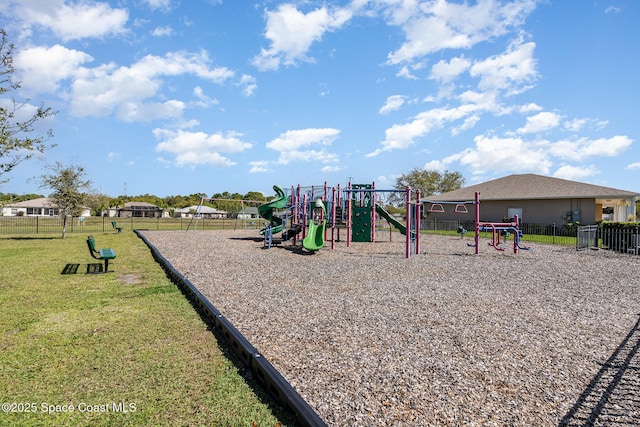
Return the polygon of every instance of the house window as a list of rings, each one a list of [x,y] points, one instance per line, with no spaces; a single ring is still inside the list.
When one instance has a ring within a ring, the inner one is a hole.
[[[508,208],[508,218],[512,221],[515,217],[517,215],[519,219],[519,222],[522,222],[522,217],[523,219],[522,212],[522,208]]]
[[[27,208],[27,210],[26,211],[28,216],[37,216],[41,214],[41,208]]]
[[[55,214],[53,207],[52,209],[51,207],[48,211],[48,215],[50,216],[54,216]]]

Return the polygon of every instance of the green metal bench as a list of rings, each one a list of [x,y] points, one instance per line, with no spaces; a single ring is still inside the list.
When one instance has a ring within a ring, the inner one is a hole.
[[[114,230],[117,230],[118,233],[121,233],[123,227],[120,227],[118,226],[116,221],[112,221],[111,223]]]
[[[104,248],[97,250],[96,247],[94,238],[90,235],[87,239],[88,248],[92,257],[98,260],[104,260],[104,269],[103,273],[109,272],[108,268],[109,264],[109,260],[116,258],[116,254],[114,250],[110,248]]]

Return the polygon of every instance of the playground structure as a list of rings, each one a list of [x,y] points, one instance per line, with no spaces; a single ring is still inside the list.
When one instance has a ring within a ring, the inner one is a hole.
[[[348,248],[354,242],[376,242],[376,217],[386,220],[389,225],[390,237],[393,228],[405,236],[405,255],[407,259],[413,255],[421,253],[421,220],[423,212],[436,214],[445,212],[445,206],[453,205],[455,213],[467,214],[471,210],[467,207],[472,205],[474,212],[474,243],[467,246],[475,248],[475,254],[479,254],[480,233],[492,231],[490,246],[499,251],[505,251],[504,241],[513,234],[513,251],[515,255],[521,250],[530,250],[521,244],[522,233],[519,229],[519,220],[517,216],[510,222],[488,222],[480,220],[480,196],[476,191],[474,200],[456,201],[442,201],[421,198],[420,190],[412,191],[410,186],[403,190],[376,189],[375,184],[354,184],[350,182],[343,190],[339,185],[330,189],[325,181],[324,185],[307,187],[293,187],[287,192],[277,185],[273,187],[276,194],[275,198],[259,206],[258,210],[261,217],[268,221],[260,232],[265,238],[265,247],[284,241],[291,240],[293,245],[297,245],[300,233],[303,248],[311,252],[315,252],[323,248],[327,242],[331,241],[331,249],[335,248],[336,242],[341,241],[340,234],[342,229],[346,229],[346,239]],[[390,213],[378,199],[389,193],[404,197],[405,219],[404,224]],[[458,232],[463,237],[467,230],[459,226]],[[278,233],[283,233],[279,240],[273,236]]]
[[[521,245],[522,232],[519,228],[519,219],[517,214],[512,221],[499,223],[480,221],[480,203],[479,192],[475,192],[475,198],[471,201],[449,201],[427,200],[420,200],[418,191],[418,196],[419,204],[430,204],[429,213],[445,213],[444,205],[455,205],[454,213],[468,213],[467,205],[474,205],[474,223],[475,227],[474,243],[468,245],[475,248],[475,254],[479,254],[479,248],[480,232],[492,231],[492,237],[490,246],[499,251],[505,251],[506,249],[502,244],[501,237],[508,238],[512,232],[514,237],[513,248],[513,253],[518,254],[520,250],[530,250],[530,247],[525,247]],[[463,235],[468,231],[459,226],[458,233]]]
[[[270,248],[274,244],[284,241],[291,240],[295,246],[298,240],[298,235],[302,232],[302,246],[310,252],[314,252],[324,248],[327,218],[326,201],[326,183],[323,197],[314,197],[316,187],[309,193],[302,194],[302,187],[298,186],[297,192],[292,187],[289,197],[279,185],[274,185],[273,188],[276,193],[276,197],[268,202],[258,206],[258,214],[269,222],[264,222],[264,228],[260,229],[260,234],[264,236],[264,246]],[[273,235],[282,232],[281,238],[277,239]],[[314,206],[310,206],[313,199]]]
[[[516,214],[513,222],[499,223],[487,223],[483,222],[477,223],[480,231],[487,231],[491,230],[492,234],[492,239],[490,245],[496,249],[502,251],[506,250],[505,246],[501,246],[501,237],[509,237],[510,233],[513,233],[513,253],[516,254],[521,250],[530,250],[530,247],[525,247],[521,245],[522,232],[519,228],[519,219]]]

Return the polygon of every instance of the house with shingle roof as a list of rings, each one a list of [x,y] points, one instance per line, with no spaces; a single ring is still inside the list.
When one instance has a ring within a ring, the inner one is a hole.
[[[474,200],[475,192],[480,192],[480,221],[501,222],[506,218],[513,218],[516,213],[523,223],[547,225],[552,224],[562,225],[571,222],[578,222],[582,224],[594,224],[604,219],[617,222],[634,221],[636,217],[636,200],[640,199],[639,193],[534,174],[515,174],[427,198],[431,201],[453,202]],[[455,213],[455,205],[443,204],[445,213],[427,213],[429,219],[473,221],[474,210],[472,205],[466,205],[468,213]],[[425,203],[425,211],[429,210],[431,203]]]
[[[150,203],[138,201],[139,202],[128,202],[124,204],[124,207],[110,208],[109,216],[115,216],[123,218],[159,218],[163,216],[163,209]],[[115,211],[115,215],[111,214]]]
[[[199,212],[200,216],[204,218],[219,219],[223,219],[228,217],[228,212],[220,210],[207,206],[202,206],[195,205],[184,208],[174,210],[174,218],[191,218],[195,216],[196,212]]]
[[[55,216],[59,215],[59,208],[49,200],[51,199],[44,197],[46,198],[38,198],[25,201],[8,204],[2,207],[2,216],[19,216],[42,217]],[[87,217],[91,215],[90,208],[86,207],[83,207],[80,216]]]

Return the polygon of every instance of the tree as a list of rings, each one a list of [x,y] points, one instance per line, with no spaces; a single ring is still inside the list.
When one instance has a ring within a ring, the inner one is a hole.
[[[95,192],[92,192],[88,194],[87,193],[86,206],[90,208],[93,214],[100,216],[104,216],[105,211],[107,211],[110,206],[111,199],[108,195]]]
[[[262,201],[266,201],[266,197],[260,192],[252,191],[250,191],[242,197],[246,200]]]
[[[83,207],[87,201],[87,194],[82,190],[88,190],[91,183],[89,180],[84,180],[85,171],[83,167],[74,165],[66,166],[57,161],[56,164],[48,167],[53,173],[41,176],[42,182],[41,186],[53,189],[53,193],[48,196],[50,200],[58,209],[63,222],[62,238],[64,239],[66,235],[66,225],[68,216],[79,216]]]
[[[56,114],[50,109],[43,106],[38,107],[33,111],[28,111],[32,107],[27,100],[20,102],[11,97],[7,98],[6,95],[21,88],[21,83],[13,80],[12,77],[15,70],[13,66],[13,53],[15,46],[7,41],[7,33],[0,28],[0,177],[9,172],[21,162],[29,159],[38,153],[43,153],[46,149],[54,147],[45,143],[52,135],[52,131],[48,130],[45,135],[33,136],[36,122]],[[8,181],[0,179],[0,183]]]
[[[394,188],[400,190],[404,190],[408,185],[413,190],[421,190],[421,197],[425,197],[440,194],[462,188],[465,182],[462,173],[445,171],[443,174],[437,171],[418,168],[414,168],[410,173],[404,174],[397,178]],[[392,202],[400,205],[404,203],[404,198],[399,196],[394,195]]]

